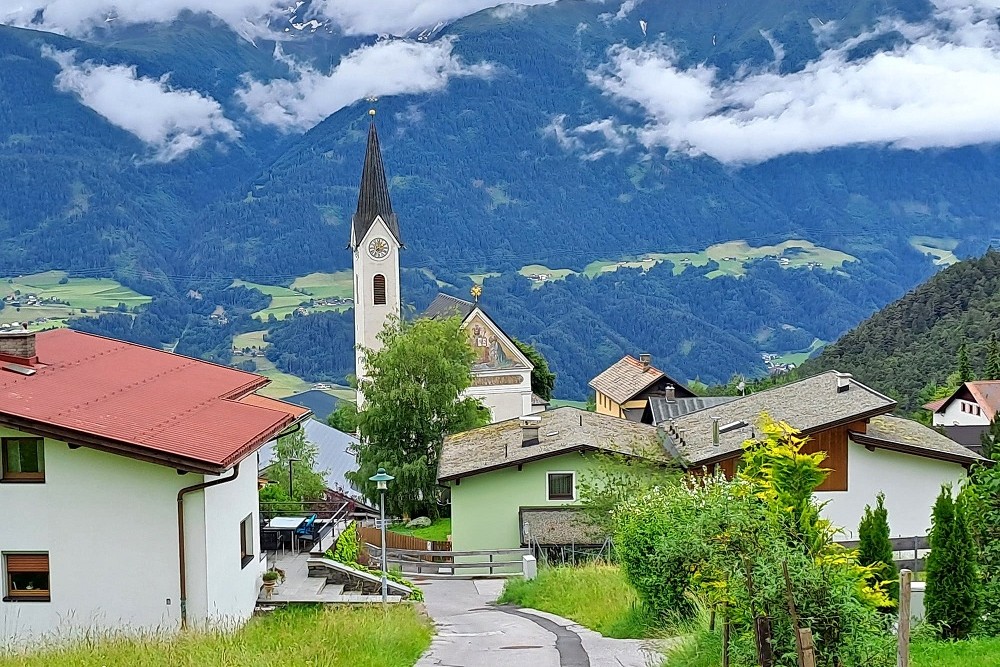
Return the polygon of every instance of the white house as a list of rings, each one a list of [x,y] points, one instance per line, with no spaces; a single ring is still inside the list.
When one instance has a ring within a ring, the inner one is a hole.
[[[172,632],[181,627],[235,626],[252,615],[266,562],[259,548],[256,450],[309,415],[307,410],[253,393],[269,381],[257,375],[141,346],[63,329],[36,334],[22,331],[0,333],[0,619],[0,646],[29,645],[49,639],[66,639],[86,633]]]
[[[963,383],[953,394],[944,399],[923,406],[933,412],[933,426],[987,427],[995,417],[1000,407],[1000,381],[972,381]]]
[[[757,436],[757,423],[762,412],[793,426],[811,438],[802,451],[828,454],[823,466],[831,470],[815,497],[826,504],[822,513],[843,531],[846,540],[855,537],[865,506],[874,504],[877,493],[885,493],[892,537],[922,537],[929,533],[932,507],[943,483],[959,484],[971,465],[983,459],[976,453],[916,421],[891,415],[897,402],[854,380],[850,375],[833,371],[659,422],[664,431],[667,450],[690,468],[721,469],[731,476],[741,454],[744,440]],[[657,407],[653,415],[666,412]]]
[[[465,391],[465,395],[481,399],[482,403],[490,410],[492,423],[500,422],[544,411],[547,404],[540,397],[533,395],[531,387],[531,374],[533,366],[508,335],[487,315],[478,302],[474,303],[443,294],[439,294],[422,315],[429,318],[457,316],[462,318],[462,327],[467,333],[476,357],[472,367],[472,385]]]

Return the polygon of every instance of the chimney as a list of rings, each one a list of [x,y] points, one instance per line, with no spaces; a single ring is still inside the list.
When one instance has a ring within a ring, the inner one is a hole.
[[[539,432],[541,417],[533,415],[522,416],[520,422],[522,433],[522,447],[529,447],[539,444]]]
[[[719,424],[720,420],[718,417],[712,417],[712,440],[713,446],[718,447],[720,444],[720,428]]]
[[[0,331],[0,362],[9,362],[29,366],[37,364],[38,360],[36,355],[35,332],[31,332],[25,329],[15,329],[13,330]]]
[[[671,384],[667,384],[664,389],[665,400],[668,402],[674,402],[676,398],[676,393],[674,385]]]
[[[639,359],[643,372],[649,369],[651,365],[651,354],[647,353],[642,353],[639,355]]]
[[[850,387],[850,383],[853,377],[851,373],[838,373],[836,374],[837,384],[837,393],[842,393],[848,391]]]

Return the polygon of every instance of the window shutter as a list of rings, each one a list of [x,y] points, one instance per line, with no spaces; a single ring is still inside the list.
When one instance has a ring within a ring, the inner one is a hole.
[[[8,554],[6,557],[6,568],[9,573],[36,572],[49,572],[49,559],[48,554]]]
[[[386,280],[384,275],[380,274],[376,274],[373,279],[374,305],[386,305]]]

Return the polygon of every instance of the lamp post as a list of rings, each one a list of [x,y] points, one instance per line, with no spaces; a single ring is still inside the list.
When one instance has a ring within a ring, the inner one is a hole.
[[[294,501],[293,490],[293,463],[301,460],[295,457],[289,457],[288,462],[288,470],[289,478],[288,491],[289,501],[292,502]]]
[[[386,547],[385,493],[387,488],[387,483],[395,479],[393,476],[387,474],[384,468],[379,468],[376,475],[369,478],[369,481],[377,482],[377,488],[380,492],[380,517],[381,541],[381,574],[382,578],[381,582],[382,598],[383,605],[387,604],[387,570]]]

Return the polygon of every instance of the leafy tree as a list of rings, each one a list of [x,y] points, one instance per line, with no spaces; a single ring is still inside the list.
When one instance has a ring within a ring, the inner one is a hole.
[[[678,466],[656,461],[663,457],[656,452],[648,452],[645,458],[634,458],[611,454],[597,454],[594,458],[596,464],[591,472],[582,475],[578,486],[582,509],[589,523],[611,535],[614,527],[614,510],[630,498],[637,497],[657,487],[677,483],[680,472]]]
[[[386,496],[388,512],[406,517],[418,514],[437,516],[438,487],[436,477],[442,442],[446,435],[488,423],[489,416],[478,399],[462,398],[461,393],[470,386],[474,355],[458,318],[439,319],[421,319],[411,322],[390,322],[380,334],[381,350],[364,349],[364,362],[370,377],[360,380],[365,402],[358,418],[360,442],[356,450],[359,470],[347,473],[349,480],[373,502],[379,497],[376,487],[369,479],[381,466],[396,478]]]
[[[993,636],[1000,636],[1000,610],[996,605],[996,600],[1000,599],[1000,465],[976,465],[970,472],[968,483],[962,492],[961,498],[967,509],[970,533],[976,548],[976,555],[982,581],[981,600],[981,621],[977,631]]]
[[[957,370],[960,382],[968,382],[974,380],[974,372],[970,361],[966,344],[964,342],[959,346],[958,353],[958,366]]]
[[[275,463],[267,469],[266,476],[268,480],[284,487],[287,499],[288,470],[290,460],[292,467],[292,495],[291,500],[301,502],[317,501],[321,499],[326,488],[325,471],[317,470],[318,446],[306,440],[304,429],[299,430],[279,439],[274,448]]]
[[[930,553],[927,559],[927,584],[925,596],[926,620],[947,639],[963,639],[969,636],[975,627],[980,594],[973,544],[968,527],[966,503],[953,501],[951,484],[945,484],[934,506],[930,539]]]
[[[514,339],[514,343],[533,365],[531,376],[532,392],[547,401],[551,400],[556,380],[556,374],[550,371],[547,361],[535,347],[518,339]]]
[[[984,430],[981,435],[982,455],[989,459],[994,459],[994,455],[998,452],[998,443],[1000,443],[1000,414],[991,421],[988,429]]]
[[[1000,380],[1000,341],[998,341],[996,334],[992,334],[987,345],[987,354],[984,379],[989,380]]]
[[[898,581],[894,576],[896,572],[888,520],[888,513],[884,505],[885,494],[880,492],[877,496],[875,509],[867,504],[859,528],[859,537],[858,562],[862,565],[872,567],[872,574],[870,578],[873,583],[887,582],[885,588],[887,595],[894,601],[898,601],[899,588]]]
[[[358,410],[355,404],[348,401],[341,401],[335,410],[328,416],[327,421],[329,426],[345,433],[352,434],[357,433],[358,421]]]

